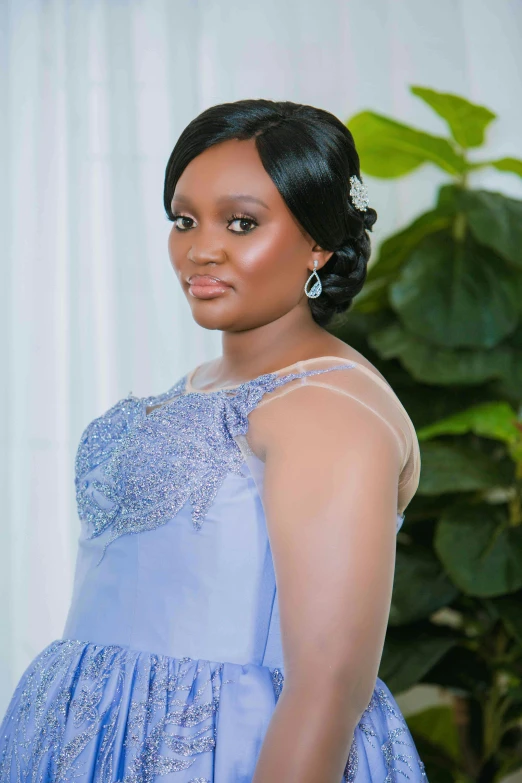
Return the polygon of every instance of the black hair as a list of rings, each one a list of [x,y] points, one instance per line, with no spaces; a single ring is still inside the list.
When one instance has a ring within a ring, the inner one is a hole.
[[[366,211],[356,210],[349,196],[350,176],[355,175],[361,180],[359,160],[353,137],[347,126],[331,113],[311,106],[285,101],[274,101],[263,99],[245,99],[210,107],[193,119],[181,134],[171,154],[166,168],[164,188],[164,206],[170,220],[174,220],[171,204],[177,182],[187,165],[197,156],[211,146],[230,139],[246,140],[254,137],[257,150],[263,166],[273,181],[282,197],[300,225],[320,247],[335,252],[318,273],[322,284],[322,294],[317,298],[308,300],[314,320],[323,327],[337,314],[348,310],[354,297],[360,292],[365,282],[371,247],[368,233],[377,219],[377,212],[369,206]]]

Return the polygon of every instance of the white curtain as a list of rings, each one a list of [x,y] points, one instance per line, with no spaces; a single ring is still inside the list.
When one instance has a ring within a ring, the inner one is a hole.
[[[200,111],[213,104],[248,97],[287,99],[324,107],[344,119],[368,107],[436,132],[445,132],[444,124],[407,90],[411,83],[462,94],[493,109],[500,117],[489,133],[491,156],[519,155],[522,120],[521,4],[515,0],[440,0],[436,4],[414,0],[262,0],[0,0],[0,309],[2,349],[0,490],[3,501],[0,527],[0,714],[22,672],[39,649],[61,635],[70,597],[78,525],[73,484],[74,452],[85,425],[130,391],[139,396],[165,391],[187,370],[220,352],[220,336],[197,328],[169,265],[166,244],[169,227],[162,208],[162,179],[167,158],[182,129]],[[445,178],[427,166],[398,184],[369,180],[372,202],[379,212],[376,241],[430,205],[436,184]],[[490,172],[479,175],[485,186],[521,197],[521,183],[513,176]]]

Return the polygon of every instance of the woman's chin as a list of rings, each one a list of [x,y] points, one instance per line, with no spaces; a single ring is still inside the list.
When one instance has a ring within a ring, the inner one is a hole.
[[[229,329],[233,326],[234,320],[231,314],[223,311],[218,311],[218,308],[209,307],[214,300],[200,300],[196,303],[191,303],[191,310],[194,321],[200,326],[209,330],[224,330]]]

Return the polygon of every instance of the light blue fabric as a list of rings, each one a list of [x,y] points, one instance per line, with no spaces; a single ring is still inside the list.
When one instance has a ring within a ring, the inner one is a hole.
[[[227,392],[185,393],[186,375],[161,396],[123,399],[86,428],[79,445],[76,461],[76,487],[81,528],[73,597],[62,639],[54,641],[31,663],[19,682],[0,729],[0,782],[10,783],[250,783],[267,727],[285,681],[274,570],[262,506],[263,464],[255,455],[243,456],[235,437],[248,431],[248,415],[265,393],[297,377],[353,366],[344,364],[285,375],[267,374]],[[356,729],[343,781],[428,781],[403,715],[385,683],[379,677],[370,703]],[[398,515],[398,528],[405,517]]]

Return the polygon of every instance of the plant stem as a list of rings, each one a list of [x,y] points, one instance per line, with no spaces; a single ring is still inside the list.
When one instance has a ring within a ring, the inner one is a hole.
[[[464,212],[458,212],[455,216],[453,227],[453,236],[454,240],[458,243],[462,243],[465,238],[467,225],[466,216]]]
[[[457,731],[461,756],[465,773],[472,780],[476,780],[480,772],[481,766],[481,761],[477,755],[470,741],[470,712],[469,701],[466,697],[455,695],[453,699],[453,703],[454,719]]]
[[[514,495],[509,504],[509,525],[515,527],[522,524],[522,461],[516,463],[515,484],[515,490]]]
[[[456,243],[462,243],[465,239],[467,224],[466,215],[464,211],[458,211],[455,216],[453,227],[453,237]],[[464,171],[457,179],[457,185],[459,189],[466,190],[468,183],[468,172]],[[465,150],[460,150],[463,155]]]

